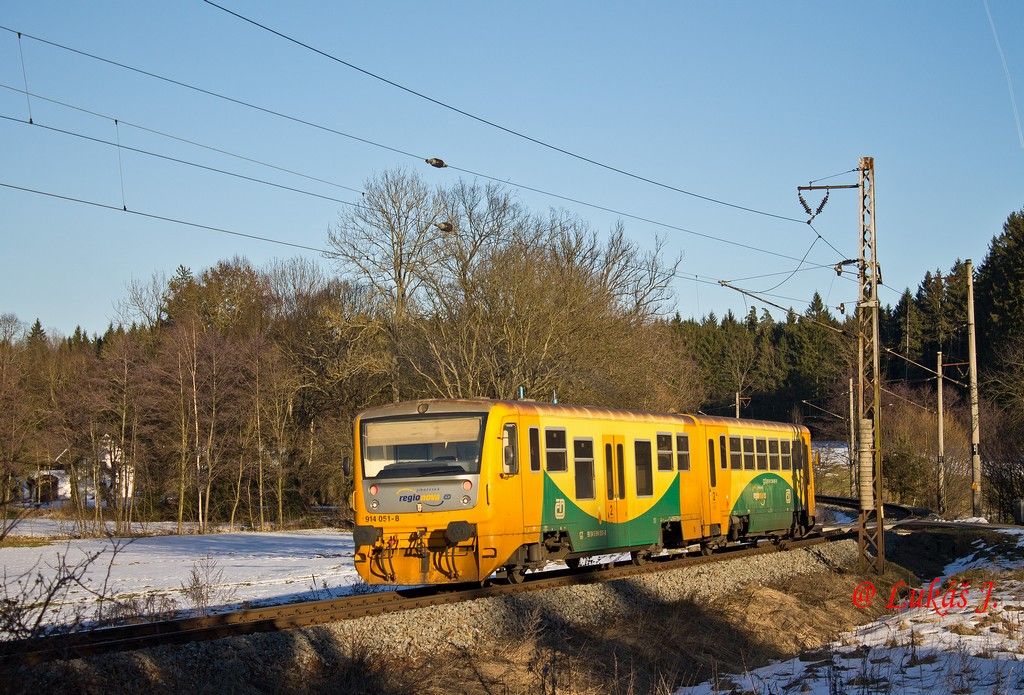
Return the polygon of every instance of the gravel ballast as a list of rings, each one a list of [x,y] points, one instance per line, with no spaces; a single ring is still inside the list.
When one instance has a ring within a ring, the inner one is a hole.
[[[314,680],[343,663],[350,664],[355,654],[419,657],[470,650],[480,643],[508,641],[521,634],[542,615],[546,625],[559,625],[581,634],[589,627],[633,619],[687,600],[701,606],[748,584],[777,585],[789,577],[855,567],[859,558],[856,543],[849,540],[647,574],[601,583],[547,589],[363,618],[310,628],[245,636],[46,664],[3,677],[0,690],[15,692],[92,691],[100,689],[144,689],[154,693],[186,690],[237,692],[251,688],[268,691],[303,690],[304,673]]]

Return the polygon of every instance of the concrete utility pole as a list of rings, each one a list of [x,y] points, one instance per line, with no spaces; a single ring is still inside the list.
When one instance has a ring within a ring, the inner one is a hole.
[[[848,449],[850,476],[850,494],[851,498],[856,498],[856,464],[857,458],[855,442],[856,434],[856,427],[854,405],[854,390],[853,379],[850,377],[848,394],[849,396],[849,409],[848,414],[849,418],[848,429]]]
[[[980,440],[979,407],[977,377],[977,363],[974,306],[973,277],[973,265],[971,259],[966,259],[967,285],[968,344],[969,356],[969,379],[971,423],[972,491],[972,513],[975,517],[980,516],[982,508],[981,485],[981,462],[979,446]]]
[[[945,495],[945,468],[944,445],[944,419],[943,396],[943,370],[942,353],[940,350],[937,354],[937,429],[937,445],[938,449],[937,464],[937,509],[940,514],[945,513],[946,506]]]
[[[735,394],[735,418],[740,420],[740,393],[738,390]]]

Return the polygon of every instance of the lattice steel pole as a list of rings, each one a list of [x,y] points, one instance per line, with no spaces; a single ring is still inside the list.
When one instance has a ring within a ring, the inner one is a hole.
[[[884,542],[884,518],[882,498],[883,482],[881,448],[881,385],[880,362],[877,242],[875,216],[875,184],[873,157],[861,157],[860,162],[860,238],[859,295],[857,309],[858,329],[858,391],[860,479],[859,545],[862,561],[872,562],[877,573],[884,572],[885,561]]]

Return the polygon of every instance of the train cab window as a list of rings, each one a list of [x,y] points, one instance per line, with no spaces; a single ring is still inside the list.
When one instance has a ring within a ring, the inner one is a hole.
[[[791,470],[791,442],[787,440],[780,441],[781,461],[781,466],[782,470]]]
[[[575,493],[576,499],[583,500],[595,499],[594,455],[593,446],[593,441],[589,439],[574,439],[573,445],[574,455]]]
[[[634,441],[635,451],[636,491],[637,496],[653,496],[653,482],[652,459],[651,442],[647,440],[638,440]]]
[[[503,456],[502,473],[506,475],[513,475],[518,473],[518,446],[517,427],[514,423],[504,424],[503,433]]]
[[[758,438],[756,441],[756,466],[758,470],[768,470],[768,452],[766,439],[762,438]]]
[[[564,429],[551,429],[549,428],[545,430],[545,444],[546,466],[548,471],[564,472],[568,470],[567,462],[566,439],[566,433]]]
[[[673,459],[672,434],[658,434],[656,438],[657,448],[657,469],[660,471],[673,471]]]
[[[723,470],[727,467],[727,448],[726,439],[724,435],[720,435],[719,439],[720,451],[720,465]]]
[[[688,435],[682,434],[676,434],[677,467],[679,471],[686,471],[690,470],[690,463],[689,442]],[[714,457],[713,445],[710,450],[712,460]]]
[[[541,470],[540,457],[539,429],[532,426],[529,430],[529,444],[530,466],[531,471],[536,472]]]
[[[731,436],[729,440],[730,468],[733,470],[738,470],[742,469],[742,456],[741,439],[737,436]]]
[[[780,460],[779,441],[775,439],[768,440],[769,465],[771,470],[780,470]]]
[[[743,466],[744,470],[755,470],[754,439],[750,437],[743,437]]]

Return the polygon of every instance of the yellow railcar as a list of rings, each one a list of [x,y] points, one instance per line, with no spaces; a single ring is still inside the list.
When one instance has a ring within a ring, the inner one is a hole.
[[[480,582],[501,569],[510,581],[519,581],[526,569],[541,567],[553,559],[574,565],[585,556],[630,551],[637,562],[654,552],[698,544],[707,552],[730,541],[760,536],[782,537],[802,535],[815,524],[809,434],[806,428],[778,423],[676,414],[662,414],[512,401],[470,399],[412,401],[367,410],[356,417],[354,455],[355,567],[368,583],[421,584]]]

